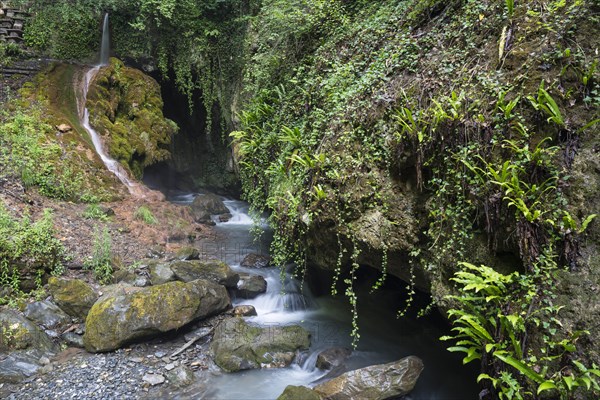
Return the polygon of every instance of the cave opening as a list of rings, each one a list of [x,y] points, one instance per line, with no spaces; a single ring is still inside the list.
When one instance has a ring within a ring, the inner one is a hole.
[[[226,130],[223,123],[218,122],[223,120],[220,104],[215,103],[210,111],[210,117],[206,110],[202,91],[197,88],[193,90],[191,97],[194,106],[190,108],[190,103],[187,95],[180,92],[173,81],[165,79],[157,71],[149,74],[157,80],[161,88],[161,94],[164,102],[163,113],[165,117],[174,121],[179,127],[178,133],[174,135],[170,147],[171,159],[147,167],[144,171],[144,183],[150,187],[168,193],[193,192],[209,191],[226,196],[239,197],[240,189],[239,181],[235,173],[233,159]],[[213,122],[208,130],[209,116]]]

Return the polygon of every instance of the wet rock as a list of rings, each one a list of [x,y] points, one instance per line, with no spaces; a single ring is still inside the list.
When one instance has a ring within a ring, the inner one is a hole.
[[[296,386],[290,385],[285,388],[283,393],[276,400],[321,400],[321,396],[311,389],[307,387],[303,386]]]
[[[68,346],[80,348],[84,348],[83,336],[75,333],[73,332],[67,332],[61,335],[62,340],[68,345]]]
[[[96,303],[90,311],[86,320],[86,332],[84,336],[84,343],[87,350],[93,352],[102,352],[116,349],[133,340],[139,338],[147,337],[179,328],[195,320],[216,314],[230,307],[230,300],[226,289],[222,286],[206,280],[198,280],[187,283],[179,282],[171,282],[161,285],[148,287],[124,294],[103,298]]]
[[[195,379],[194,372],[189,368],[185,366],[179,366],[166,373],[166,378],[168,379],[169,383],[176,387],[183,387],[191,385]]]
[[[54,304],[45,300],[28,304],[25,309],[24,314],[27,318],[49,329],[69,323],[71,319],[67,314]]]
[[[235,288],[239,280],[239,275],[232,270],[228,265],[220,261],[214,260],[205,261],[193,260],[188,261],[177,261],[171,264],[171,269],[175,275],[176,279],[185,282],[189,282],[198,279],[203,279],[211,281],[230,288]]]
[[[354,399],[375,400],[380,400],[399,397],[408,394],[414,387],[420,374],[424,367],[422,361],[413,355],[387,364],[376,365],[347,372],[333,379],[315,387],[314,391],[326,399],[337,400],[350,400]]]
[[[240,264],[242,267],[251,268],[265,268],[270,266],[271,260],[269,256],[257,254],[255,253],[251,253],[244,257],[244,258]]]
[[[232,214],[231,213],[228,213],[224,214],[220,214],[218,217],[219,222],[223,222],[221,223],[227,222],[232,218]]]
[[[238,317],[247,316],[256,316],[257,314],[255,307],[251,305],[240,305],[233,308],[233,315]]]
[[[89,311],[98,298],[98,294],[84,281],[76,279],[67,279],[52,277],[48,280],[49,290],[54,300],[61,309],[70,315],[78,318],[85,319]]]
[[[150,279],[153,285],[158,285],[166,283],[175,280],[175,276],[168,263],[151,262],[148,267],[150,275]]]
[[[225,214],[229,213],[229,211],[222,200],[216,194],[204,194],[196,197],[191,205],[192,213],[196,222],[203,223],[212,222],[211,216]]]
[[[273,326],[265,328],[249,325],[241,318],[230,318],[220,323],[216,329],[210,348],[212,356],[216,364],[225,371],[234,372],[239,370],[288,366],[295,356],[296,351],[308,349],[310,342],[310,333],[300,326]]]
[[[267,289],[267,283],[263,276],[257,275],[253,275],[245,274],[240,280],[237,285],[237,289],[236,293],[239,298],[252,299],[256,297],[261,294],[265,293]]]
[[[187,246],[189,247],[184,247],[180,249],[176,252],[175,258],[182,261],[191,260],[198,260],[200,255],[199,250],[193,247]]]
[[[165,378],[163,375],[159,374],[147,373],[142,378],[143,381],[151,385],[151,386],[155,386],[161,384],[165,382]]]
[[[323,351],[318,354],[316,362],[316,367],[320,369],[330,369],[336,367],[340,365],[350,356],[352,352],[350,349],[341,347],[335,347]]]

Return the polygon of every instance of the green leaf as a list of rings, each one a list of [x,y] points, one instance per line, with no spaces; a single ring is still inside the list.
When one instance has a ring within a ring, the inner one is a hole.
[[[496,351],[493,355],[505,363],[513,367],[530,379],[537,383],[541,383],[544,382],[544,378],[528,366],[521,361],[514,358],[508,352],[504,351]]]
[[[549,380],[542,383],[538,386],[537,393],[538,395],[544,391],[547,390],[555,389],[557,388],[556,384],[552,381]]]

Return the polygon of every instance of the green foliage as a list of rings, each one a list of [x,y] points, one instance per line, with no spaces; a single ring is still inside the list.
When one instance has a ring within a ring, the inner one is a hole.
[[[63,270],[62,261],[65,257],[65,249],[61,242],[56,238],[53,224],[51,211],[46,209],[42,217],[33,222],[28,214],[18,219],[10,215],[4,204],[0,204],[0,286],[6,286],[11,288],[12,292],[11,296],[18,296],[21,292],[21,284],[25,277],[35,277],[35,284],[39,290],[42,285],[41,278],[45,273],[61,274]],[[9,297],[0,298],[0,303],[9,302]]]
[[[103,209],[97,204],[91,204],[86,207],[86,208],[83,213],[83,217],[87,219],[94,219],[105,222],[109,220],[110,219],[109,217]]]
[[[112,241],[107,227],[105,227],[101,230],[97,227],[94,232],[92,253],[88,259],[84,264],[85,269],[92,270],[95,278],[100,284],[107,284],[112,280],[113,268]]]
[[[158,223],[157,219],[156,218],[148,207],[143,205],[139,207],[136,211],[134,215],[135,219],[142,221],[147,224],[150,225],[154,225]]]
[[[458,284],[461,295],[448,296],[461,306],[448,311],[453,324],[453,334],[440,339],[456,341],[456,345],[449,347],[448,351],[465,353],[464,364],[479,359],[482,365],[482,371],[477,381],[489,381],[500,399],[524,399],[531,390],[536,395],[546,391],[561,399],[571,399],[580,389],[599,393],[600,371],[594,364],[591,369],[586,367],[576,357],[576,341],[584,332],[575,332],[562,338],[560,333],[561,324],[558,315],[561,308],[554,305],[551,288],[554,284],[552,276],[557,267],[552,258],[542,258],[531,275],[522,275],[516,272],[508,275],[499,273],[488,267],[462,263],[452,279]],[[543,342],[539,348],[532,348],[528,340],[535,331],[543,333]]]
[[[10,43],[0,42],[0,68],[8,66],[13,60],[17,58],[22,54],[22,50],[18,45],[14,43]]]
[[[49,197],[69,200],[84,201],[92,201],[107,196],[100,188],[92,187],[75,158],[65,157],[65,151],[61,144],[53,137],[54,133],[50,125],[43,121],[41,112],[38,108],[32,107],[26,113],[24,109],[17,108],[10,113],[8,111],[0,113],[0,176],[16,176],[26,188],[37,187],[41,194]]]

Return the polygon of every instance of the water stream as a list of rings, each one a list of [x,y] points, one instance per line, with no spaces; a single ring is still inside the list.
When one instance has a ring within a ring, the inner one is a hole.
[[[312,386],[328,372],[315,368],[315,360],[319,352],[328,348],[340,346],[350,348],[351,315],[347,299],[342,296],[334,298],[329,295],[315,296],[288,273],[282,281],[279,268],[248,269],[240,266],[241,259],[249,253],[267,254],[269,241],[268,230],[260,242],[256,243],[250,232],[252,221],[247,212],[248,205],[240,201],[226,199],[225,203],[233,216],[227,223],[218,223],[215,228],[223,238],[216,246],[202,249],[205,254],[218,257],[240,272],[263,275],[268,283],[267,292],[253,300],[233,299],[234,305],[249,304],[256,308],[258,316],[246,318],[248,322],[262,326],[299,324],[310,330],[312,337],[310,350],[297,362],[287,368],[252,370],[230,374],[222,373],[217,369],[208,372],[198,387],[186,390],[186,395],[181,394],[176,398],[237,399],[275,399],[288,384]],[[402,305],[397,290],[385,289],[370,295],[366,287],[359,290],[359,321],[361,337],[358,347],[346,362],[347,370],[393,361],[409,355],[416,355],[423,359],[425,367],[416,387],[407,399],[476,399],[478,391],[474,381],[477,372],[462,366],[461,358],[447,352],[438,338],[446,333],[446,328],[433,318],[413,319],[397,319],[395,313]],[[185,204],[194,198],[190,195],[183,195],[173,199]]]

